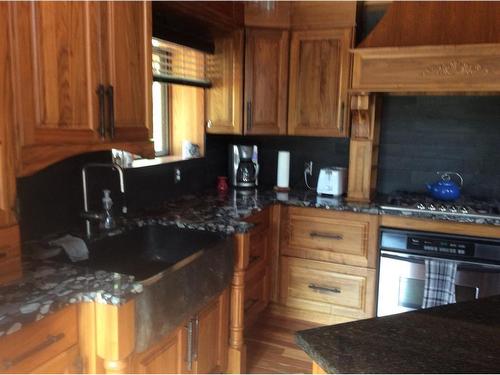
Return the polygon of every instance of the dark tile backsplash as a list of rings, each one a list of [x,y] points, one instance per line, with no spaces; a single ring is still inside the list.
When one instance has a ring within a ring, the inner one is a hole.
[[[425,183],[437,180],[436,171],[455,171],[461,174],[465,181],[463,193],[479,197],[490,198],[500,198],[500,96],[420,96],[416,97],[394,96],[386,96],[383,100],[378,178],[378,192],[389,193],[396,190],[425,191]]]
[[[209,166],[209,175],[228,175],[228,149],[230,144],[242,144],[257,145],[259,149],[259,162],[260,166],[259,179],[260,186],[271,187],[276,186],[278,150],[290,151],[290,186],[296,188],[304,188],[304,163],[312,160],[314,173],[308,184],[315,186],[320,168],[327,166],[337,166],[346,167],[348,163],[349,140],[344,138],[304,137],[280,136],[243,136],[207,135],[206,147]]]
[[[386,194],[396,190],[423,191],[425,183],[436,179],[436,170],[452,170],[463,174],[465,181],[464,193],[481,197],[500,197],[500,96],[473,97],[469,96],[421,97],[387,96],[383,105],[379,164],[378,191]],[[228,149],[229,144],[255,144],[259,147],[260,177],[261,186],[272,187],[276,182],[277,155],[279,150],[289,150],[291,155],[290,186],[296,188],[304,188],[303,172],[304,162],[312,160],[314,164],[314,175],[309,184],[316,185],[319,168],[326,166],[348,166],[349,139],[311,137],[206,135],[206,158],[126,170],[127,207],[132,212],[144,207],[153,207],[166,199],[185,193],[199,191],[207,187],[215,187],[217,175],[227,175]],[[110,162],[110,152],[80,155],[57,163],[32,176],[18,179],[18,192],[21,214],[21,233],[24,240],[36,239],[54,233],[67,231],[73,228],[83,228],[83,220],[79,217],[83,207],[81,176],[81,167],[87,162]],[[111,188],[116,210],[123,204],[118,188],[118,180],[112,171],[92,169],[89,173],[89,189],[91,209],[101,209],[102,188]],[[174,184],[174,170],[177,166],[181,169],[182,179],[179,184]]]

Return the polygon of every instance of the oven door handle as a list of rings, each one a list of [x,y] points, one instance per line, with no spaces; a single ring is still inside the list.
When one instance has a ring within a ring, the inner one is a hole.
[[[458,268],[461,265],[467,266],[467,270],[479,270],[492,269],[500,271],[500,265],[491,264],[478,262],[474,262],[459,260],[449,259],[436,257],[432,257],[419,255],[394,252],[385,250],[380,250],[381,257],[383,257],[401,261],[412,261],[422,263],[426,260],[440,260],[449,262],[453,262],[457,263]]]

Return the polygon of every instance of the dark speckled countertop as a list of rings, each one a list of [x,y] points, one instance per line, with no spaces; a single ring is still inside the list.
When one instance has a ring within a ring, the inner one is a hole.
[[[130,276],[102,271],[91,270],[71,265],[52,262],[30,261],[26,259],[23,263],[23,278],[10,285],[0,287],[0,336],[12,333],[29,322],[41,319],[46,315],[68,304],[90,300],[97,300],[102,303],[119,304],[141,292],[143,286]],[[293,190],[287,193],[277,193],[271,190],[257,191],[230,191],[223,195],[212,190],[193,195],[186,195],[174,200],[167,201],[153,209],[138,213],[128,219],[126,226],[139,226],[155,224],[207,231],[220,232],[229,235],[248,231],[253,225],[246,222],[246,218],[272,204],[279,203],[292,206],[307,207],[372,214],[391,214],[380,209],[378,203],[365,204],[349,203],[341,198],[329,198],[318,196],[313,192]],[[475,222],[468,218],[458,216],[448,217],[441,217],[425,214],[413,215],[429,219],[463,222]],[[480,224],[500,225],[500,220],[476,222]]]
[[[298,345],[317,363],[328,373],[500,373],[500,295],[474,301],[458,303],[434,308],[312,329],[298,332],[296,338]]]

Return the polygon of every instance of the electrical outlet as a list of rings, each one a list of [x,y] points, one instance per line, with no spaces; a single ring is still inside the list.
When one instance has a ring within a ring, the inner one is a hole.
[[[174,183],[176,184],[180,182],[181,182],[181,172],[180,168],[175,168],[174,171]]]
[[[304,173],[312,176],[313,172],[313,162],[311,161],[307,161],[309,162],[305,162],[304,167]]]

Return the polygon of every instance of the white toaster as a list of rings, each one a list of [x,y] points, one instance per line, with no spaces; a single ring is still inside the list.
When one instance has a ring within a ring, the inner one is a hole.
[[[345,193],[346,183],[346,168],[340,167],[328,167],[320,169],[320,171],[317,186],[317,193],[320,194],[339,196],[343,195]]]

